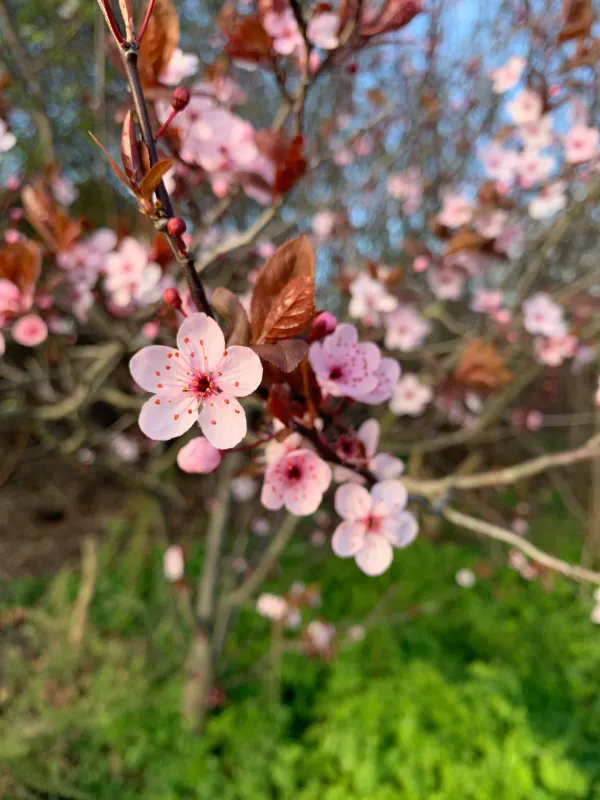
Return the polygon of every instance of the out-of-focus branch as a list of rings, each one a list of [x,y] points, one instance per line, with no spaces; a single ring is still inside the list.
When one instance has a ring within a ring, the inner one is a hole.
[[[197,267],[199,273],[203,272],[213,265],[221,258],[251,245],[254,241],[273,219],[275,216],[280,204],[278,203],[270,206],[259,216],[255,222],[244,231],[227,239],[221,244],[214,248],[205,258],[201,260]]]
[[[559,559],[541,550],[517,534],[498,526],[470,516],[447,506],[442,512],[443,516],[454,525],[461,527],[483,536],[508,544],[522,552],[534,561],[556,572],[580,582],[588,582],[600,585],[600,573],[595,572]]]
[[[0,0],[0,33],[20,74],[20,78],[24,84],[24,94],[30,96],[33,102],[33,115],[39,132],[44,160],[47,165],[53,164],[56,159],[54,147],[52,126],[45,106],[43,90],[32,66],[31,59],[24,47],[14,27],[4,0]]]

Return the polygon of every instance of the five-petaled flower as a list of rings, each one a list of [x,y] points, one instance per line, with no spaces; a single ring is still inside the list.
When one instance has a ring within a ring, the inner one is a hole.
[[[344,558],[354,557],[357,565],[365,574],[372,576],[381,575],[390,565],[393,558],[393,547],[404,548],[414,540],[418,531],[418,524],[413,514],[405,510],[407,498],[406,489],[400,481],[389,480],[375,484],[370,493],[365,487],[352,483],[341,486],[337,489],[335,497],[335,509],[344,521],[337,526],[332,539],[332,548],[337,556]]]
[[[381,354],[377,345],[369,342],[359,343],[356,326],[341,323],[334,332],[323,340],[312,344],[309,351],[309,360],[323,393],[336,397],[345,396],[359,399],[376,389],[381,379],[375,374],[381,362]]]
[[[324,492],[328,489],[332,478],[331,467],[314,452],[306,448],[301,448],[287,453],[267,467],[261,497],[262,505],[271,510],[276,510],[285,506],[289,512],[298,516],[305,516],[314,513],[320,506]]]
[[[130,370],[134,379],[143,389],[154,393],[141,410],[139,424],[143,432],[152,439],[167,440],[183,434],[197,421],[209,442],[215,447],[221,449],[232,448],[244,438],[247,428],[244,410],[236,398],[248,395],[255,391],[261,382],[263,370],[260,360],[251,349],[241,346],[232,346],[226,349],[223,333],[216,322],[202,312],[187,318],[177,334],[177,349],[159,345],[152,345],[141,350],[131,359]]]

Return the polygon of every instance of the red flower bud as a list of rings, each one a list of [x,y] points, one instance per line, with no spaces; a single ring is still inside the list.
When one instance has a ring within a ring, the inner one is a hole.
[[[163,300],[167,306],[168,305],[177,310],[181,308],[182,304],[182,300],[177,289],[173,288],[166,288],[163,293]]]
[[[167,227],[168,235],[179,240],[187,230],[185,222],[181,218],[173,217],[168,220]]]
[[[190,91],[187,87],[182,85],[177,87],[174,91],[172,96],[171,103],[172,108],[177,112],[183,111],[188,105],[190,101]]]

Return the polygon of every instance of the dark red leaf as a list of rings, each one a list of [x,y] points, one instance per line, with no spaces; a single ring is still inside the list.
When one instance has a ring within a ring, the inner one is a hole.
[[[143,86],[153,86],[158,83],[160,74],[170,60],[172,55],[179,43],[180,33],[180,26],[177,12],[171,0],[156,0],[148,25],[139,49],[138,63],[141,81]]]
[[[260,344],[294,337],[303,332],[315,316],[314,293],[314,282],[309,278],[303,277],[292,279],[277,297],[266,318],[256,343]]]
[[[292,412],[291,395],[289,387],[283,384],[275,384],[270,390],[267,403],[269,410],[274,417],[282,422],[285,426],[289,426],[292,420]]]
[[[136,132],[131,113],[129,110],[123,123],[121,143],[121,156],[126,175],[132,185],[136,187],[140,187],[144,177],[145,171],[142,166]]]
[[[289,373],[293,371],[307,355],[308,351],[308,345],[304,340],[298,339],[285,339],[274,343],[253,345],[252,348],[260,358],[270,362],[284,372]]]

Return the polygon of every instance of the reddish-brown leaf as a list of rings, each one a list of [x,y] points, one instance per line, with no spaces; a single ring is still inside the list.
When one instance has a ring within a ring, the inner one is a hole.
[[[159,75],[166,66],[179,43],[180,33],[180,26],[177,12],[171,0],[156,0],[148,25],[139,49],[138,63],[141,81],[144,87],[153,86],[159,82]]]
[[[292,279],[304,277],[309,279],[314,299],[315,254],[310,240],[305,236],[300,236],[287,242],[279,248],[261,269],[252,294],[250,314],[253,341],[258,342],[266,319],[277,298]]]
[[[142,183],[145,172],[142,166],[139,147],[136,135],[136,131],[131,112],[129,110],[126,115],[123,123],[121,143],[121,156],[125,172],[132,186],[139,187]]]
[[[219,287],[214,290],[211,298],[211,302],[214,309],[225,321],[228,326],[227,345],[247,345],[250,340],[250,328],[248,318],[246,312],[239,299],[232,291],[224,287]]]
[[[70,218],[66,213],[43,188],[41,184],[24,187],[21,195],[23,206],[27,219],[52,251],[67,250],[81,233],[81,222]]]
[[[462,355],[461,359],[454,372],[453,377],[455,381],[466,386],[482,390],[494,391],[509,382],[512,378],[512,373],[508,370],[506,361],[504,357],[495,346],[480,339],[473,339],[466,348]]]
[[[273,39],[264,29],[261,19],[258,15],[238,16],[234,7],[230,6],[224,8],[219,19],[221,29],[227,40],[225,50],[230,58],[243,60],[258,64],[270,61],[272,55]]]
[[[485,239],[475,232],[467,229],[461,229],[455,233],[447,243],[444,255],[448,256],[466,250],[473,251],[479,249],[484,243]]]
[[[16,242],[8,243],[0,249],[0,277],[10,281],[19,287],[20,291],[27,292],[32,290],[40,274],[42,262],[42,254],[39,245],[30,240],[23,239]]]
[[[303,277],[292,279],[275,300],[266,318],[256,343],[261,344],[291,338],[303,332],[315,316],[314,293],[314,282],[309,278]]]
[[[284,339],[273,343],[252,345],[252,348],[260,358],[268,361],[276,366],[285,373],[289,373],[293,371],[308,354],[308,344],[304,340],[298,339]]]
[[[574,39],[584,39],[590,36],[592,26],[595,20],[595,14],[590,0],[563,0],[562,9],[562,27],[558,36],[558,42],[561,43]]]
[[[148,202],[151,200],[153,194],[161,182],[164,176],[172,167],[174,163],[173,159],[164,159],[153,166],[145,176],[140,187],[140,194],[143,199]]]
[[[133,191],[133,189],[126,175],[123,171],[117,164],[103,144],[97,139],[91,131],[88,132],[95,144],[100,148],[106,157],[116,177],[128,188]]]
[[[283,384],[276,384],[270,388],[267,404],[269,410],[274,417],[282,422],[286,427],[292,422],[292,414],[291,393],[289,387]]]
[[[363,12],[360,29],[361,36],[369,37],[397,30],[405,26],[417,15],[422,12],[422,5],[420,0],[386,0],[379,10],[369,9]]]

